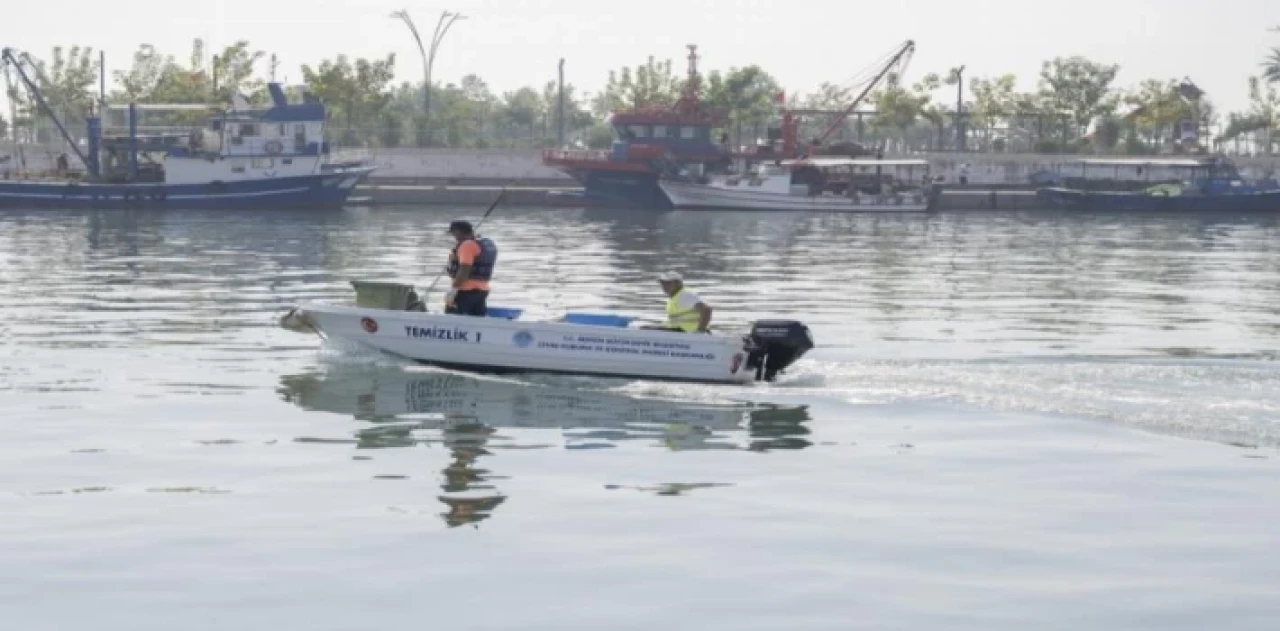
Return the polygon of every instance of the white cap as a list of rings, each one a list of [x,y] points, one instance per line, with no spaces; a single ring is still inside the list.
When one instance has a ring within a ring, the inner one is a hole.
[[[684,279],[680,273],[673,271],[669,271],[664,273],[659,276],[659,280],[662,282],[668,282],[681,281]]]

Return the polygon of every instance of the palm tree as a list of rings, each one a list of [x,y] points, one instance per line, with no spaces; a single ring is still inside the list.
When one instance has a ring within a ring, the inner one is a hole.
[[[1271,49],[1269,56],[1262,62],[1263,70],[1263,78],[1269,82],[1276,83],[1280,83],[1280,47]]]

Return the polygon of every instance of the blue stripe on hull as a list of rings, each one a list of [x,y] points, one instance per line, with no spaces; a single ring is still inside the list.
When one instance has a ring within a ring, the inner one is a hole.
[[[21,181],[0,181],[0,207],[22,208],[94,209],[141,208],[208,209],[326,207],[342,206],[357,184],[368,174],[367,170],[350,173],[330,173],[297,177],[228,182],[217,184],[170,185],[114,184],[76,184]]]
[[[1091,211],[1162,211],[1185,212],[1267,212],[1280,211],[1280,190],[1251,193],[1212,195],[1159,196],[1142,194],[1075,191],[1066,189],[1047,188],[1038,190],[1037,195],[1058,207]]]

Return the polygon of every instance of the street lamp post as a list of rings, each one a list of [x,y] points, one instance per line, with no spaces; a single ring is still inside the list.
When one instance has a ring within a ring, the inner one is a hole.
[[[955,124],[956,130],[956,140],[958,153],[966,151],[966,135],[964,127],[963,108],[963,74],[966,66],[963,66],[953,69],[957,84],[957,99]]]
[[[414,23],[406,10],[399,10],[390,14],[390,17],[402,20],[410,30],[419,49],[424,68],[424,123],[427,133],[427,144],[431,145],[432,131],[430,125],[430,96],[432,84],[432,69],[437,50],[442,39],[456,20],[467,18],[463,14],[446,11],[442,12],[429,45],[424,44]]]

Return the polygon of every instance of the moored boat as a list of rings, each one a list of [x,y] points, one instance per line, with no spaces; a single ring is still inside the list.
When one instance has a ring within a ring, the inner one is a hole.
[[[923,160],[893,160],[815,157],[798,160],[786,160],[760,165],[743,176],[720,176],[697,181],[670,179],[659,183],[676,209],[824,211],[829,212],[919,212],[932,210],[936,205],[940,188],[928,178],[928,162]]]
[[[637,318],[615,314],[568,313],[558,319],[545,321],[521,320],[522,310],[491,307],[487,318],[410,310],[410,305],[421,304],[409,285],[355,281],[356,305],[302,304],[283,316],[279,324],[291,330],[313,331],[322,337],[345,340],[411,360],[442,367],[486,373],[558,373],[675,381],[741,384],[759,380],[770,381],[814,347],[811,333],[803,323],[787,320],[764,320],[753,323],[750,330],[738,335],[685,333],[663,329],[633,327]]]
[[[342,206],[356,186],[376,168],[362,160],[333,160],[328,143],[324,141],[326,109],[316,97],[304,92],[301,103],[290,103],[279,83],[269,83],[270,106],[252,107],[242,99],[234,99],[230,107],[205,118],[203,128],[179,124],[210,110],[207,106],[184,104],[145,104],[109,105],[102,98],[95,113],[86,117],[86,133],[83,143],[73,138],[12,50],[3,50],[3,62],[12,65],[42,111],[53,120],[67,147],[84,168],[75,170],[64,156],[50,172],[34,173],[9,165],[0,181],[0,207],[83,208],[178,208],[182,209],[320,207]],[[149,115],[163,124],[142,127],[141,119]]]
[[[557,194],[559,199],[591,206],[624,207],[664,210],[671,208],[671,204],[658,185],[660,176],[686,168],[714,172],[728,165],[731,156],[728,147],[712,139],[713,127],[724,124],[727,112],[709,107],[700,98],[701,79],[697,69],[696,46],[690,45],[688,72],[680,97],[669,106],[649,106],[614,112],[609,119],[616,137],[609,149],[550,149],[543,151],[542,162],[569,175],[583,186],[581,191]]]
[[[1072,174],[1064,178],[1063,185],[1039,188],[1037,195],[1051,204],[1063,208],[1097,211],[1192,211],[1225,212],[1280,211],[1280,186],[1275,181],[1247,182],[1232,162],[1222,157],[1185,157],[1181,158],[1100,158],[1079,160],[1080,176]]]

